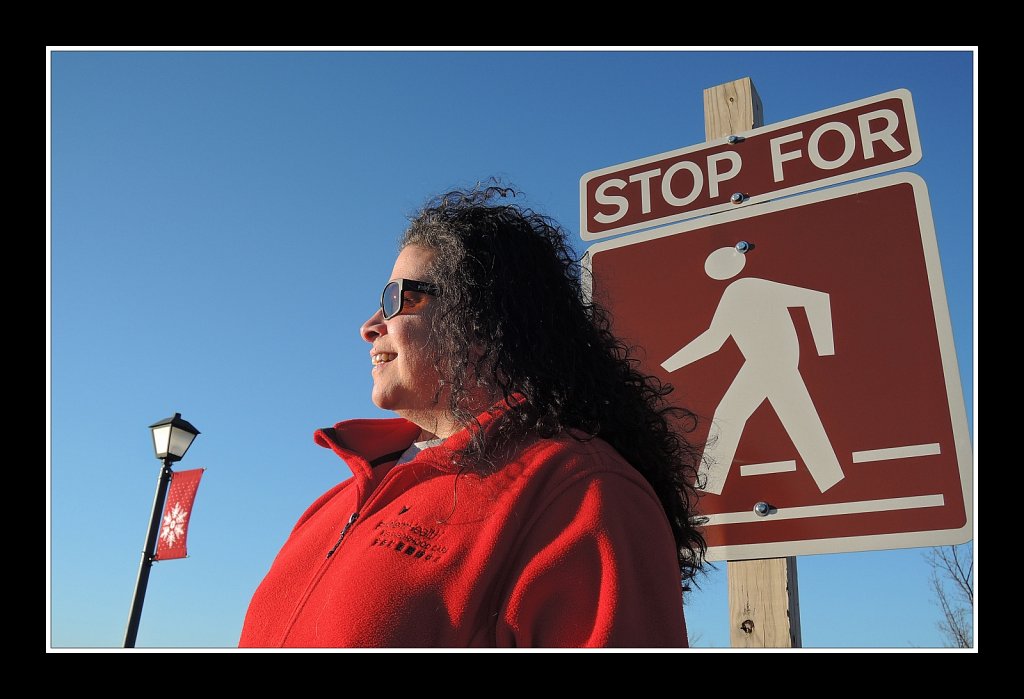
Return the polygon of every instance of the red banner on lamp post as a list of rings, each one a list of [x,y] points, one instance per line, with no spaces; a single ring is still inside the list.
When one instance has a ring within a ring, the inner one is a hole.
[[[196,469],[173,473],[161,524],[157,548],[154,560],[166,560],[187,557],[186,543],[189,524],[194,501],[201,478],[205,469]]]

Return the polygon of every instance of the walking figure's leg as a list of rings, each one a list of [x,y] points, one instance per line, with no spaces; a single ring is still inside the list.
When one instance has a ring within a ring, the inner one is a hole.
[[[709,441],[706,447],[698,473],[698,485],[707,493],[721,494],[730,471],[746,422],[767,396],[757,374],[742,367],[720,402],[713,419]]]
[[[828,437],[802,378],[797,371],[784,380],[775,382],[772,390],[767,397],[820,490],[824,492],[844,478],[844,474]]]

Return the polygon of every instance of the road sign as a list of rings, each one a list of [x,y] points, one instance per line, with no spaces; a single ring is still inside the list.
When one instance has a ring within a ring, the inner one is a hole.
[[[710,436],[699,481],[704,491],[698,507],[709,519],[704,529],[712,561],[962,543],[972,537],[972,455],[936,241],[925,184],[917,175],[901,173],[788,198],[595,244],[588,251],[595,299],[611,308],[616,334],[641,347],[645,370],[676,386],[675,399],[705,418],[698,440]]]
[[[747,206],[781,196],[910,166],[920,160],[921,150],[910,92],[902,89],[700,144],[589,172],[581,178],[581,235],[584,240],[594,240],[727,209]]]

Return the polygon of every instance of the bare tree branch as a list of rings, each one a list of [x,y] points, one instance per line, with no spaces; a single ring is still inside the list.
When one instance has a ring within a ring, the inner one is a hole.
[[[934,595],[943,617],[936,623],[943,637],[950,646],[961,648],[973,648],[973,548],[970,543],[965,545],[934,548],[924,555],[931,569],[930,581]]]

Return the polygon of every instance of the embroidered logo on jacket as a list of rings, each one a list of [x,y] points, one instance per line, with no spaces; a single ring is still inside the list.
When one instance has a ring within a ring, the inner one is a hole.
[[[375,538],[371,541],[371,546],[382,547],[413,560],[417,560],[437,562],[448,549],[437,541],[445,530],[434,527],[424,526],[414,522],[399,520],[380,520],[375,526]]]

